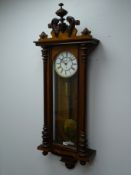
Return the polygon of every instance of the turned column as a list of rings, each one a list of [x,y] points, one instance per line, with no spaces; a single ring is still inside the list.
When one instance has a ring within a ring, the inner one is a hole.
[[[49,94],[48,84],[49,84],[48,76],[47,71],[48,73],[49,56],[49,51],[48,47],[42,47],[42,51],[43,65],[43,74],[44,92],[43,91],[44,97],[44,123],[43,127],[42,136],[43,141],[42,143],[43,147],[44,147],[48,148],[49,146],[49,130],[48,121],[48,117],[47,117],[49,114],[48,105],[49,101],[48,100],[48,96],[44,94]],[[45,155],[49,152],[45,152],[44,150],[43,154]]]
[[[79,104],[78,115],[79,113],[79,124],[78,122],[79,127],[79,131],[78,146],[79,156],[82,157],[86,155],[86,149],[87,151],[86,147],[87,147],[86,141],[87,143],[86,138],[86,116],[87,118],[86,113],[86,90],[87,92],[86,87],[86,71],[87,65],[86,67],[87,59],[87,45],[85,44],[81,44],[79,50],[79,55],[80,53],[79,59],[80,57],[79,64],[79,93],[78,91],[79,95],[79,99],[78,99],[80,103]]]

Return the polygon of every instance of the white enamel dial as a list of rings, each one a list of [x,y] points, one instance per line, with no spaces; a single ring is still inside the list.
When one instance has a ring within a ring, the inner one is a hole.
[[[67,78],[73,76],[76,72],[78,68],[77,60],[75,56],[71,53],[67,51],[63,51],[65,52],[61,52],[57,57],[55,61],[55,69],[57,73],[59,76]]]

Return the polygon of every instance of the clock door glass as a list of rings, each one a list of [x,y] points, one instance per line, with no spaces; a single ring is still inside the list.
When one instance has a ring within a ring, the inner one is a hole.
[[[55,58],[54,62],[53,75],[53,124],[54,134],[53,138],[55,143],[64,145],[72,147],[75,147],[77,139],[77,109],[78,85],[78,75],[77,70],[78,66],[77,59],[72,53],[68,52],[62,52]]]

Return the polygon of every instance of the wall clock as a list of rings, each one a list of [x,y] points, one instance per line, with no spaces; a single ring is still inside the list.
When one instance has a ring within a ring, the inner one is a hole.
[[[50,38],[43,31],[40,35],[38,41],[35,41],[36,46],[40,46],[42,48],[42,52],[44,71],[44,124],[42,134],[42,144],[38,146],[38,150],[42,151],[43,155],[47,155],[49,151],[50,152],[57,155],[61,157],[61,161],[64,162],[66,167],[70,169],[74,167],[77,161],[80,161],[80,165],[85,165],[94,156],[96,151],[88,147],[88,137],[86,134],[86,122],[87,118],[86,113],[86,90],[87,88],[86,83],[87,79],[86,74],[87,68],[88,58],[91,52],[95,49],[99,42],[98,40],[93,38],[90,31],[86,27],[81,33],[81,35],[77,35],[76,25],[80,25],[80,21],[71,16],[64,17],[68,12],[63,8],[63,4],[61,3],[59,4],[60,8],[56,12],[57,18],[53,18],[50,24],[47,26],[52,29]]]

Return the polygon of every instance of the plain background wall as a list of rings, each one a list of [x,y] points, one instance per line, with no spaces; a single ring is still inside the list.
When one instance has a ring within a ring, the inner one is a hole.
[[[33,41],[38,39],[38,35],[44,30],[48,35],[50,32],[47,25],[55,15],[53,14],[58,8],[58,3],[62,1],[54,0],[0,0],[0,175],[62,175],[127,175],[131,175],[131,84],[131,19],[131,0],[69,0],[63,1],[65,5],[65,9],[69,10],[69,15],[81,20],[81,26],[77,27],[80,33],[87,26],[92,32],[93,36],[99,39],[102,43],[92,55],[89,60],[90,64],[89,73],[89,127],[88,131],[89,137],[89,146],[97,150],[97,154],[93,164],[84,166],[78,164],[74,170],[70,170],[66,169],[63,163],[59,161],[59,157],[50,154],[44,158],[41,153],[35,149],[41,142],[41,136],[43,117],[43,93],[42,62],[40,49],[33,44]]]

